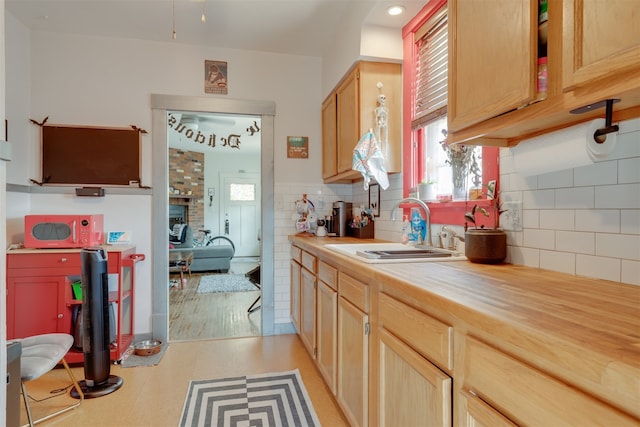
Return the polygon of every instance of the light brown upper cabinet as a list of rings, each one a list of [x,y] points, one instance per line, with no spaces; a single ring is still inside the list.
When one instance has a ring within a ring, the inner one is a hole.
[[[563,63],[563,87],[569,90],[577,86],[583,86],[618,73],[637,70],[640,63],[640,6],[637,1],[620,0],[606,1],[564,0],[563,21],[565,45]]]
[[[625,0],[596,1],[574,0],[549,1],[547,28],[548,88],[546,100],[537,95],[538,67],[538,0],[517,1],[501,0],[482,2],[471,0],[449,0],[449,142],[504,146],[513,146],[521,140],[606,115],[604,108],[596,108],[584,114],[570,114],[571,110],[611,98],[621,99],[614,106],[613,120],[618,121],[640,116],[640,27],[636,24],[638,13],[636,2]]]
[[[449,2],[449,69],[455,72],[450,74],[448,111],[449,123],[449,131],[454,132],[479,122],[522,106],[533,100],[536,93],[536,47],[538,22],[535,2],[504,0],[494,0],[490,2],[479,2],[475,0],[455,0]]]
[[[383,93],[386,97],[385,105],[388,109],[388,144],[381,144],[381,150],[385,158],[385,164],[388,173],[396,173],[401,171],[401,110],[401,64],[376,62],[360,61],[351,68],[325,100],[322,106],[323,178],[326,183],[353,182],[363,177],[359,172],[352,170],[353,151],[361,137],[371,129],[375,134],[376,122],[376,115],[375,111],[378,106],[378,96]],[[382,89],[377,88],[378,83],[382,83]]]
[[[322,171],[323,180],[337,175],[337,147],[336,143],[337,139],[337,118],[336,97],[334,93],[324,101],[322,107],[322,154],[323,156]]]

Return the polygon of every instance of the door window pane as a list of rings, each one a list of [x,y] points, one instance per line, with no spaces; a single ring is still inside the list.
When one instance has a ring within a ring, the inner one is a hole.
[[[254,201],[256,192],[255,185],[251,184],[232,183],[230,186],[230,201]]]

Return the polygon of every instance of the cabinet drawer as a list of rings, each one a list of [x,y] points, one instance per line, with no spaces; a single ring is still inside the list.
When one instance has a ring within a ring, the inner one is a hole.
[[[303,250],[301,252],[301,263],[306,269],[315,274],[316,272],[316,268],[317,260],[315,256]]]
[[[299,247],[292,245],[290,249],[290,255],[292,259],[299,263],[301,262],[301,254],[302,250]]]
[[[318,278],[334,290],[338,290],[338,273],[337,269],[321,261],[318,261]]]
[[[23,269],[46,268],[71,268],[78,269],[78,274],[80,274],[81,262],[80,252],[76,252],[72,253],[52,253],[48,254],[44,253],[24,254],[9,254],[7,257],[7,268]]]
[[[564,383],[471,337],[466,337],[464,348],[464,370],[463,391],[481,399],[497,411],[519,425],[548,425],[561,426],[582,425],[637,426],[637,421]]]
[[[339,272],[339,294],[357,307],[365,313],[369,313],[369,290],[368,285],[355,279],[345,273]]]
[[[446,324],[387,295],[380,292],[379,302],[380,318],[380,326],[389,331],[442,368],[449,370],[453,369],[453,354],[452,350],[453,340],[453,327]]]

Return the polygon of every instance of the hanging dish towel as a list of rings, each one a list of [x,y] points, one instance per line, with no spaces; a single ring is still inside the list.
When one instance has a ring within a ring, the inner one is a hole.
[[[364,181],[364,191],[368,190],[371,179],[375,179],[379,184],[383,190],[387,189],[389,185],[386,169],[384,165],[384,159],[379,144],[371,130],[360,138],[353,152],[353,162],[352,169],[358,171],[363,175]]]

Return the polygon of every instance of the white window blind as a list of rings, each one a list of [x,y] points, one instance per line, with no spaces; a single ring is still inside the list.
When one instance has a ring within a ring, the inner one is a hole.
[[[415,35],[417,42],[416,80],[414,90],[414,116],[412,122],[412,128],[416,128],[441,116],[446,115],[447,109],[447,96],[448,56],[447,43],[448,39],[447,10],[445,6],[425,23]]]

